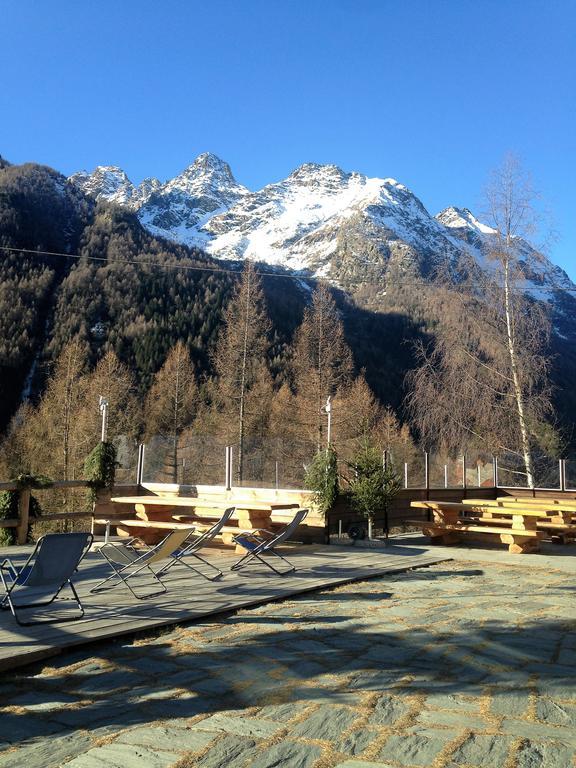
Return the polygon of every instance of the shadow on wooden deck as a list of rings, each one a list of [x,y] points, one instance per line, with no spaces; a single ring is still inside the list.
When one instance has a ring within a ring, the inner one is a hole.
[[[185,623],[211,616],[290,597],[302,593],[429,565],[451,559],[445,554],[434,555],[416,547],[390,546],[384,552],[316,545],[290,549],[290,558],[297,566],[296,572],[280,577],[259,564],[239,572],[230,572],[230,566],[238,557],[233,555],[217,553],[207,555],[224,571],[224,577],[217,582],[210,582],[182,567],[175,566],[164,579],[169,591],[163,595],[137,602],[124,586],[92,596],[89,591],[96,583],[109,574],[108,565],[94,552],[89,553],[81,565],[75,583],[86,609],[85,617],[79,621],[53,623],[27,627],[18,626],[7,610],[0,613],[0,671],[7,671],[59,653],[68,648],[170,625]],[[23,547],[9,551],[16,563],[23,561],[31,549]],[[55,617],[72,603],[61,601],[55,605]],[[139,584],[142,590],[154,587],[144,577]],[[47,609],[40,618],[49,616]]]

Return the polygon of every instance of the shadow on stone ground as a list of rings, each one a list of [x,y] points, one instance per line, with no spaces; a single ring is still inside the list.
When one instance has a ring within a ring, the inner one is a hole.
[[[466,568],[456,563],[442,565],[372,580],[240,612],[227,618],[180,627],[156,637],[104,644],[66,654],[56,661],[0,679],[0,765],[55,766],[129,765],[125,753],[128,746],[145,750],[139,765],[181,765],[302,768],[363,765],[426,766],[482,765],[562,768],[571,765],[576,739],[576,695],[573,579],[568,574],[527,571],[519,567]],[[92,763],[84,756],[102,750]]]

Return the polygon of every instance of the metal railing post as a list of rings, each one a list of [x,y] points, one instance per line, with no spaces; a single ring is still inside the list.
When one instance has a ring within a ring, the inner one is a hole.
[[[138,446],[137,473],[136,480],[138,485],[141,485],[143,481],[144,468],[145,452],[145,444],[141,442]]]
[[[408,464],[406,461],[404,464],[404,488],[407,489],[408,487]]]
[[[427,491],[430,489],[429,480],[429,454],[426,450],[424,453],[424,460],[425,488]]]
[[[232,446],[226,446],[225,451],[225,490],[231,490],[232,482]]]
[[[498,458],[497,456],[493,456],[493,484],[494,488],[498,488],[499,484],[498,471]]]
[[[467,488],[466,467],[466,454],[463,454],[462,459],[462,486],[464,490]]]
[[[444,466],[444,488],[447,489],[448,487],[448,466],[446,463]]]
[[[559,470],[560,488],[561,492],[566,490],[566,459],[559,459]]]

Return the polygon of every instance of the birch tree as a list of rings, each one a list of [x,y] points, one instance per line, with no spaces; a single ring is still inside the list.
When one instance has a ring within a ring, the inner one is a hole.
[[[524,276],[520,264],[522,239],[533,234],[535,230],[534,192],[530,181],[515,157],[509,155],[500,169],[495,171],[487,191],[487,200],[490,214],[491,224],[495,230],[493,246],[489,251],[489,256],[496,266],[496,274],[502,284],[505,346],[509,363],[509,376],[520,436],[520,445],[529,486],[534,488],[534,470],[531,446],[529,403],[531,385],[537,372],[534,365],[529,366],[523,351],[532,339],[528,339],[526,324],[522,322],[522,316],[527,309],[525,299],[517,285]]]
[[[521,460],[528,486],[535,485],[534,457],[539,447],[553,452],[557,446],[557,436],[550,422],[553,415],[546,352],[551,327],[544,305],[526,293],[526,277],[534,273],[540,256],[525,240],[534,232],[534,196],[527,178],[514,158],[509,157],[494,175],[486,193],[492,231],[483,240],[488,264],[481,268],[472,256],[465,257],[445,275],[433,303],[436,324],[433,343],[420,343],[417,351],[420,367],[408,375],[410,387],[407,403],[415,424],[427,447],[440,448],[452,453],[480,447],[497,453],[510,452]]]

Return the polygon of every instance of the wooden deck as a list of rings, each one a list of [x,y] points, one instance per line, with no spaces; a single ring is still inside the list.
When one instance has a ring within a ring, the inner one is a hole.
[[[165,595],[141,601],[135,600],[124,586],[105,593],[89,595],[90,588],[109,573],[108,566],[96,552],[91,552],[82,563],[75,583],[87,612],[82,620],[31,627],[19,627],[7,610],[0,613],[0,671],[7,671],[59,653],[71,647],[170,625],[197,620],[210,616],[289,597],[301,593],[438,563],[450,559],[444,555],[420,554],[422,550],[395,546],[383,551],[314,545],[289,550],[289,557],[297,566],[297,572],[280,578],[266,568],[256,565],[240,572],[230,572],[229,567],[238,557],[216,551],[207,556],[225,572],[223,578],[216,582],[210,582],[180,566],[174,567],[164,579],[169,591]],[[24,560],[29,548],[10,549],[10,555],[17,563]],[[146,588],[151,582],[142,580],[141,586]],[[59,603],[56,608],[69,605],[74,603]]]

